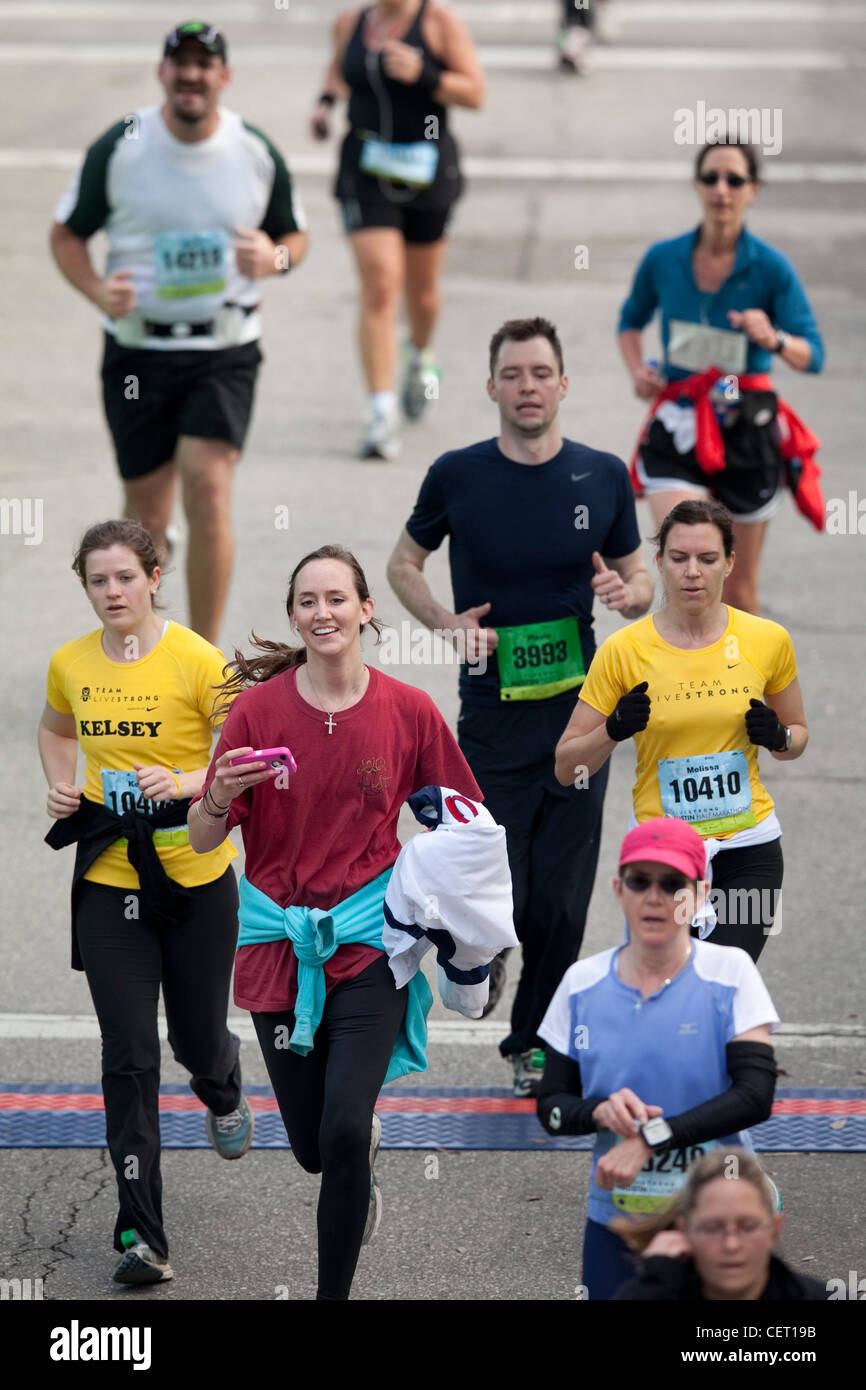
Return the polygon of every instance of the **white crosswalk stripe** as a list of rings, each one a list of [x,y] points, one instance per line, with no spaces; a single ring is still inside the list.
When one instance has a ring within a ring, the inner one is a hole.
[[[42,1041],[79,1041],[96,1040],[100,1037],[97,1019],[92,1015],[9,1013],[0,1015],[0,1038],[9,1041],[29,1040]],[[788,1023],[780,1025],[774,1035],[775,1039],[789,1046],[826,1047],[861,1047],[866,1036],[866,1027],[831,1023],[809,1024]],[[428,1023],[428,1042],[439,1045],[476,1045],[497,1046],[506,1026],[502,1020],[433,1020]],[[256,1041],[256,1035],[250,1015],[229,1015],[228,1022],[230,1029],[244,1041]],[[164,1040],[167,1036],[165,1020],[160,1017],[160,1035]]]
[[[720,24],[732,22],[797,24],[866,23],[866,7],[861,3],[823,3],[819,0],[618,0],[613,8],[618,25],[671,23]],[[86,0],[82,3],[62,0],[5,0],[0,9],[0,20],[37,22],[110,20],[112,24],[151,22],[174,26],[178,18],[177,6],[169,0],[149,0],[145,12],[136,0]],[[451,0],[452,7],[468,25],[513,24],[529,30],[540,24],[555,24],[560,11],[556,0]],[[327,22],[347,6],[344,0],[290,0],[282,6],[274,5],[274,12],[295,25]],[[232,26],[263,21],[262,6],[237,0],[224,3],[211,1],[206,8],[209,21]]]
[[[666,181],[681,183],[690,177],[689,160],[601,159],[571,160],[528,157],[523,158],[467,156],[462,163],[468,178],[481,181],[575,183],[601,182],[656,183]],[[805,163],[787,162],[770,166],[769,173],[774,183],[860,184],[866,181],[866,161]],[[82,158],[82,150],[64,148],[0,148],[0,170],[23,172],[43,170],[71,170],[77,168]],[[314,177],[332,177],[334,169],[334,155],[311,152],[288,153],[287,158],[293,174]]]
[[[866,67],[866,57],[853,50],[834,51],[803,48],[730,47],[617,47],[595,47],[592,56],[593,69],[598,72],[622,70],[661,71],[697,71],[766,70],[789,71],[841,71]],[[153,65],[155,43],[52,43],[23,41],[0,43],[0,64],[17,65]],[[329,61],[327,48],[290,45],[240,45],[232,45],[231,62],[238,68],[321,69]],[[522,71],[555,70],[557,59],[552,42],[547,44],[479,45],[479,59],[486,71],[518,70]]]

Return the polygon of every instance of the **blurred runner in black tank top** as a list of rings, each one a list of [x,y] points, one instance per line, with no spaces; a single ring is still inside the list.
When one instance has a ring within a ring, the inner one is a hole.
[[[427,400],[438,397],[438,371],[429,346],[438,313],[438,279],[445,248],[445,230],[462,186],[456,143],[448,127],[447,109],[451,104],[479,108],[483,97],[483,79],[472,41],[464,26],[449,9],[431,0],[380,0],[369,8],[344,12],[334,24],[334,52],[312,120],[312,134],[322,140],[329,134],[329,110],[339,96],[348,94],[349,127],[342,145],[335,191],[355,255],[361,284],[360,351],[369,393],[369,414],[360,450],[361,457],[393,458],[398,453],[396,372],[397,368],[396,315],[405,289],[409,336],[405,346],[400,398],[406,417],[420,417]]]

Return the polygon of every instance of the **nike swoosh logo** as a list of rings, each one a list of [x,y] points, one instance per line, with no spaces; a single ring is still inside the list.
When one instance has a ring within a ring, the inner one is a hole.
[[[735,663],[731,664],[728,664],[727,670],[728,669],[733,669],[740,663]]]
[[[584,479],[591,476],[591,471],[578,475],[571,474],[571,480],[576,482]]]

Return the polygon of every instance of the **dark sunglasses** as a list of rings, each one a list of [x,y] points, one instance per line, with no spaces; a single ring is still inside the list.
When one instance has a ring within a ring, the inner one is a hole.
[[[667,875],[659,879],[655,879],[645,873],[635,872],[622,875],[622,883],[630,891],[636,893],[645,893],[653,884],[657,884],[665,895],[673,897],[688,887],[688,881],[680,875]]]
[[[713,171],[697,175],[697,180],[706,187],[714,187],[720,180],[724,180],[730,188],[739,189],[744,185],[753,181],[751,177],[742,176],[735,174],[720,173]]]

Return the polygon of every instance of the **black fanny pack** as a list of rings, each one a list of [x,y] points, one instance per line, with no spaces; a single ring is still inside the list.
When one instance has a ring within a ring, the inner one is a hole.
[[[750,471],[780,467],[779,430],[777,422],[778,398],[775,392],[766,390],[742,392],[734,419],[723,430],[726,464],[730,468]]]
[[[763,471],[769,476],[780,468],[782,463],[779,445],[778,410],[778,397],[772,390],[741,391],[739,399],[721,423],[726,468],[742,471]],[[645,443],[654,454],[682,461],[684,457],[697,462],[693,448],[685,456],[676,449],[673,435],[662,421],[656,417],[651,422]]]

